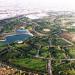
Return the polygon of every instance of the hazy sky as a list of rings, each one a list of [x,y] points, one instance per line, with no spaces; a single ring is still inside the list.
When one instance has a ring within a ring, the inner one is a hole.
[[[75,0],[0,0],[0,9],[9,9],[13,8],[11,9],[20,8],[31,9],[35,9],[35,8],[39,9],[43,9],[56,10],[60,10],[58,11],[62,10],[60,11],[67,10],[65,11],[70,10],[75,11]]]

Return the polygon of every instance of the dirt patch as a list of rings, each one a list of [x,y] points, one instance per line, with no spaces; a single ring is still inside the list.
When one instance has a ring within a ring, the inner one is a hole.
[[[0,67],[0,75],[16,75],[14,74],[18,71],[17,70],[8,66],[3,66],[5,67]]]
[[[51,30],[49,29],[43,29],[43,31],[48,32]]]
[[[75,33],[71,33],[65,32],[60,35],[60,36],[68,40],[75,42]]]

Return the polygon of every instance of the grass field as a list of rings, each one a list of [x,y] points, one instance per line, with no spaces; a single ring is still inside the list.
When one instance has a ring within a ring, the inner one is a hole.
[[[16,65],[22,66],[23,67],[28,68],[32,70],[42,71],[46,71],[46,63],[47,65],[46,61],[39,59],[27,58],[23,59],[16,59],[12,60],[12,63]]]

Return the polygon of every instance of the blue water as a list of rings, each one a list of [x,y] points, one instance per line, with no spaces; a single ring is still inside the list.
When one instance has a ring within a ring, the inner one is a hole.
[[[30,37],[32,36],[25,34],[20,34],[18,35],[7,36],[6,39],[5,43],[11,43],[17,41],[21,41],[22,40],[23,41],[29,38]]]

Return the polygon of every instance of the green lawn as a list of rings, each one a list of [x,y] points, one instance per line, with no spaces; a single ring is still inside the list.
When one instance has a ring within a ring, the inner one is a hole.
[[[46,61],[44,61],[40,59],[34,59],[30,58],[26,58],[24,59],[15,59],[11,61],[13,64],[18,65],[23,67],[28,68],[32,70],[42,71],[46,71]]]
[[[2,41],[0,41],[0,48],[4,47],[5,45],[6,44]]]

